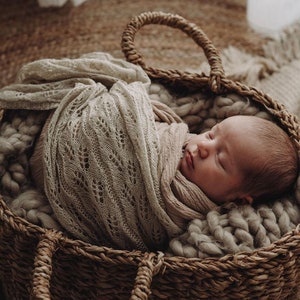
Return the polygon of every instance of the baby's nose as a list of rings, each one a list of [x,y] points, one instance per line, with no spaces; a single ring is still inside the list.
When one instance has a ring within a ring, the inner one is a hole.
[[[209,155],[209,145],[208,145],[204,142],[202,142],[197,145],[195,145],[195,147],[194,151],[197,152],[198,152],[199,157],[203,159],[207,158]]]
[[[200,146],[199,148],[198,146],[199,156],[203,159],[204,159],[208,157],[209,155],[209,148],[204,146]]]

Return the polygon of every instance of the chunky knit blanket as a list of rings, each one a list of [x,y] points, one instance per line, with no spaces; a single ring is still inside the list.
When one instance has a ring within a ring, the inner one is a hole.
[[[201,258],[210,257],[221,257],[225,255],[245,251],[250,252],[256,249],[269,245],[279,239],[286,233],[293,229],[299,224],[300,218],[300,211],[299,207],[300,199],[300,177],[299,175],[295,189],[291,194],[270,203],[263,203],[254,207],[250,205],[245,205],[239,206],[232,203],[216,209],[209,211],[204,218],[192,219],[184,233],[172,239],[169,245],[169,254],[176,255],[187,257],[197,257]],[[159,99],[169,106],[181,117],[186,121],[193,130],[199,132],[207,130],[225,118],[234,115],[250,115],[271,120],[271,116],[248,100],[235,94],[229,94],[225,96],[216,96],[212,99],[205,94],[199,93],[177,98],[166,89],[163,85],[157,84],[152,84],[150,88],[150,97],[153,99]]]

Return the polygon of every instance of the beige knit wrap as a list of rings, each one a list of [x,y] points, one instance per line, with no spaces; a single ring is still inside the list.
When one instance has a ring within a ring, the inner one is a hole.
[[[60,224],[75,237],[93,243],[127,249],[139,249],[144,250],[161,248],[167,245],[169,239],[182,232],[189,220],[202,217],[207,211],[215,206],[197,187],[178,174],[177,167],[181,154],[183,145],[188,137],[188,128],[186,124],[172,122],[181,121],[168,107],[154,103],[152,107],[147,90],[150,82],[142,69],[102,53],[95,53],[75,60],[41,60],[25,66],[19,74],[19,84],[12,85],[0,91],[1,105],[6,108],[44,109],[55,108],[45,131],[43,159],[44,173],[44,187],[46,195]],[[162,126],[155,124],[155,115],[157,120],[173,123],[169,126]]]

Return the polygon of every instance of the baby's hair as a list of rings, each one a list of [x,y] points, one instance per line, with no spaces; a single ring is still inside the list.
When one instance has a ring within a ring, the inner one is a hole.
[[[279,197],[291,190],[296,182],[298,174],[298,156],[296,148],[293,142],[285,131],[273,122],[256,117],[255,117],[255,122],[249,134],[254,134],[256,139],[262,139],[262,151],[260,151],[261,158],[256,163],[254,162],[253,167],[244,170],[245,178],[243,191],[251,195],[255,202],[274,199]]]

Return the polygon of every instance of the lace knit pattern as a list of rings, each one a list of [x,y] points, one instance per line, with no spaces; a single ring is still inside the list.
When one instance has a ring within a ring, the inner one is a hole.
[[[79,85],[62,102],[55,112],[49,124],[44,150],[44,160],[46,178],[45,185],[46,194],[51,203],[55,213],[62,225],[70,231],[73,235],[86,241],[104,245],[117,245],[125,249],[136,247],[140,249],[153,248],[154,245],[162,245],[166,239],[166,234],[156,212],[162,204],[157,173],[159,145],[150,103],[138,84],[128,84],[118,81],[109,92],[100,84],[90,89]]]

